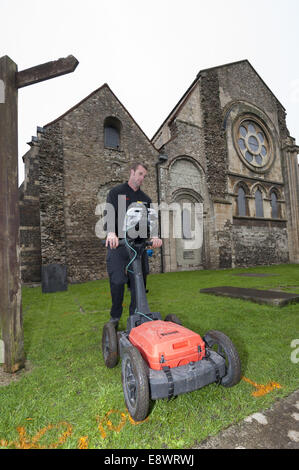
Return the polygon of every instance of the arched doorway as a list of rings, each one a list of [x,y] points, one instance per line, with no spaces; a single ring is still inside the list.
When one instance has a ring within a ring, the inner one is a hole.
[[[160,193],[164,199],[166,206],[165,214],[161,211],[162,227],[166,226],[168,230],[165,230],[163,248],[163,268],[165,272],[173,272],[183,270],[192,270],[203,269],[206,259],[203,241],[203,233],[205,229],[203,206],[207,192],[204,171],[199,162],[191,156],[185,155],[181,155],[174,158],[161,170],[160,179]],[[197,237],[192,240],[195,229]]]

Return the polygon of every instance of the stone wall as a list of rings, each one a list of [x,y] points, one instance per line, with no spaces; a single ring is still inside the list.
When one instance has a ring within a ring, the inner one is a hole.
[[[23,159],[25,166],[25,178],[20,188],[20,200],[19,204],[20,210],[20,234],[21,256],[21,275],[23,283],[41,282],[41,254],[40,231],[39,193],[39,159],[38,155],[39,147],[38,143],[32,144],[31,149],[24,155]]]
[[[285,222],[276,222],[268,220],[252,221],[239,219],[234,221],[232,233],[233,247],[233,265],[236,267],[244,267],[262,265],[267,265],[285,263],[289,263],[288,248],[288,236]]]
[[[223,120],[223,125],[226,135],[228,161],[227,198],[232,203],[231,217],[227,222],[227,231],[231,230],[231,236],[227,235],[227,240],[231,239],[232,266],[249,266],[289,262],[288,235],[286,224],[286,214],[285,183],[282,170],[281,138],[288,134],[285,121],[285,113],[283,108],[270,90],[246,60],[226,67],[220,67],[217,71]],[[244,115],[263,124],[269,138],[271,154],[268,163],[262,168],[255,168],[248,164],[239,155],[235,137],[236,127]],[[238,188],[241,183],[245,189],[247,212],[246,217],[238,217],[237,203],[238,193]],[[264,218],[256,218],[255,195],[256,188],[262,192],[263,202]],[[278,197],[279,220],[271,218],[271,193],[274,189]]]
[[[219,83],[217,70],[213,69],[202,72],[200,76],[201,99],[200,104],[202,110],[203,120],[204,138],[205,152],[207,171],[206,175],[209,192],[212,198],[225,198],[226,194],[227,172],[227,150],[224,130],[223,129],[223,117],[220,100]]]
[[[61,122],[58,122],[53,125],[45,129],[45,133],[42,137],[40,144],[39,156],[40,208],[41,246],[42,265],[57,264],[64,266],[67,264],[66,255],[66,245],[64,215],[64,160],[62,130]]]

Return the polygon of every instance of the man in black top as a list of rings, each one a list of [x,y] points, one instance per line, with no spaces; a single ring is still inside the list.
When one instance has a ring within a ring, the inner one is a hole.
[[[123,226],[123,220],[118,220],[119,210],[118,204],[119,202],[119,196],[125,198],[125,212],[132,203],[141,202],[149,206],[152,201],[140,188],[147,174],[147,167],[142,163],[138,162],[132,165],[128,182],[112,188],[108,194],[106,202],[113,205],[115,212],[115,232],[108,231],[106,242],[106,247],[108,248],[107,257],[107,269],[109,276],[111,296],[112,298],[112,306],[110,314],[112,322],[117,326],[122,313],[122,308],[124,293],[124,287],[128,280],[125,269],[129,261],[129,257],[125,245],[118,248],[119,242],[119,238],[125,237],[122,232]],[[134,282],[130,273],[127,273],[130,279],[131,293],[131,302],[129,310],[131,316],[135,311],[134,292]],[[156,236],[151,239],[153,248],[158,248],[162,246],[162,240]]]

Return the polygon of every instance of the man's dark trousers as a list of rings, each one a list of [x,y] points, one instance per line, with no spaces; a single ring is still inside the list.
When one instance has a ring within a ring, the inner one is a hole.
[[[135,287],[133,274],[130,272],[126,273],[126,268],[130,261],[126,246],[122,246],[115,249],[108,248],[107,257],[107,268],[110,284],[110,289],[112,300],[112,307],[110,313],[111,319],[118,319],[121,317],[123,308],[123,301],[125,286],[129,277],[131,294],[131,301],[129,309],[130,315],[134,314],[136,308],[135,301]]]

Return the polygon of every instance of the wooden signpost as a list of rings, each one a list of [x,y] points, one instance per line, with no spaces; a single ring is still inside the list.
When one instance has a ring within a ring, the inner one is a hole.
[[[24,366],[25,360],[23,338],[20,260],[19,215],[18,166],[18,89],[27,86],[62,75],[73,72],[78,64],[77,58],[71,56],[43,64],[18,72],[17,66],[8,56],[0,57],[0,338],[4,347],[4,370],[11,373],[15,372]]]

